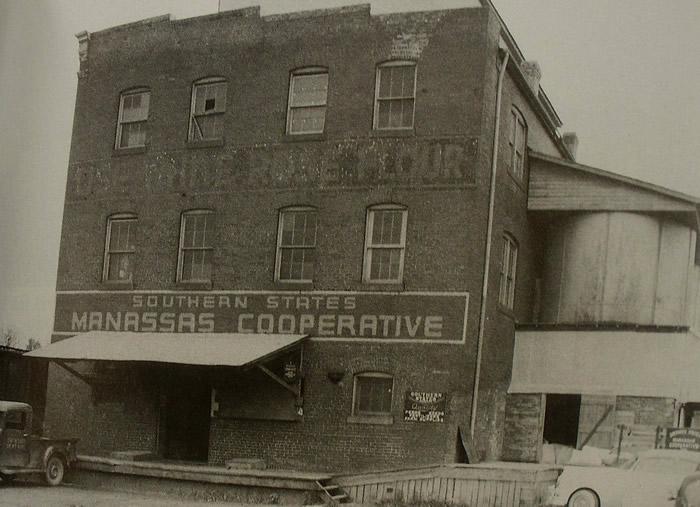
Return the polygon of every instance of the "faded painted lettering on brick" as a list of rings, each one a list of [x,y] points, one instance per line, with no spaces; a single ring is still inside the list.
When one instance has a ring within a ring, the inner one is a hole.
[[[462,293],[291,292],[152,292],[144,293],[122,292],[78,292],[57,293],[55,331],[61,333],[84,332],[93,330],[147,332],[209,332],[306,334],[321,338],[447,341],[463,342],[469,295]]]
[[[115,191],[145,192],[152,193],[192,190],[211,191],[235,191],[260,188],[329,188],[388,183],[411,186],[461,186],[475,184],[475,167],[478,143],[476,138],[448,137],[415,140],[378,139],[364,142],[343,140],[329,145],[310,145],[296,146],[273,144],[237,148],[220,154],[214,154],[195,151],[180,151],[147,155],[145,170],[133,171],[126,160],[120,158],[78,164],[71,172],[68,187],[71,196],[109,194]]]

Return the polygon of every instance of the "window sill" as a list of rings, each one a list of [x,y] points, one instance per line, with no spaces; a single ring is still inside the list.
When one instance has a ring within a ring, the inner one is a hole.
[[[190,141],[192,140],[186,142],[186,146],[188,149],[209,148],[216,147],[220,147],[224,146],[224,138],[220,139],[214,139],[204,140]]]
[[[282,142],[296,142],[319,141],[324,141],[328,139],[325,133],[307,133],[303,134],[284,134],[282,138]]]
[[[364,289],[369,290],[399,292],[403,292],[405,289],[405,284],[402,282],[375,281],[363,280],[362,284]]]
[[[379,138],[397,138],[415,137],[415,132],[413,128],[407,128],[405,129],[373,129],[370,133],[370,137]]]
[[[523,192],[527,192],[525,178],[525,173],[521,176],[517,176],[509,167],[507,171],[509,175],[512,179],[517,187]]]
[[[112,156],[125,156],[138,154],[142,154],[146,152],[149,146],[135,146],[137,147],[117,148],[113,149]]]
[[[505,315],[508,318],[514,321],[515,321],[515,318],[514,309],[513,309],[506,307],[499,303],[498,309],[500,313]]]
[[[291,281],[275,280],[275,287],[280,289],[299,290],[307,290],[313,288],[313,281]]]
[[[133,290],[133,280],[116,281],[118,280],[107,280],[103,282],[103,286],[108,289],[113,290]]]
[[[382,425],[391,425],[394,423],[394,419],[393,415],[352,415],[347,417],[347,423],[359,424]]]
[[[208,281],[178,281],[177,284],[179,288],[190,290],[212,290],[212,281],[210,280]]]

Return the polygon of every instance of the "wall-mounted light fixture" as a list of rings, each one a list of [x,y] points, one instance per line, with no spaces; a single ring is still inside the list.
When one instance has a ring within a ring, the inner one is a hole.
[[[327,378],[332,382],[336,384],[337,384],[342,380],[345,375],[345,371],[343,370],[332,370],[327,373]]]

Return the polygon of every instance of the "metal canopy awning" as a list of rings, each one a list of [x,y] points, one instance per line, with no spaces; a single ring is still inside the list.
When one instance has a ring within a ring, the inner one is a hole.
[[[637,396],[666,397],[684,401],[700,401],[700,339],[691,333],[681,332],[646,332],[599,330],[575,331],[528,331],[518,330],[516,335],[510,393],[599,394]]]
[[[121,361],[154,362],[177,364],[244,367],[262,362],[268,358],[295,347],[309,336],[305,335],[219,333],[154,333],[132,332],[90,331],[49,345],[24,354],[28,357],[43,358],[62,361],[69,360]]]

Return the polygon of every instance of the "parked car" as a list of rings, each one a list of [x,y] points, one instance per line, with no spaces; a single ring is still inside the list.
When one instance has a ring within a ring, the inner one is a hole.
[[[549,498],[549,505],[573,507],[673,507],[681,484],[686,477],[700,470],[700,453],[681,450],[656,449],[643,452],[627,468],[619,468],[603,466],[565,466]]]
[[[679,490],[676,502],[675,507],[700,507],[700,473],[696,474],[693,474],[685,478]]]
[[[55,486],[62,482],[66,469],[76,461],[76,445],[77,439],[51,439],[32,434],[32,407],[25,403],[5,401],[0,401],[0,480],[5,483],[9,482],[17,476],[28,474],[41,474],[48,485]]]

